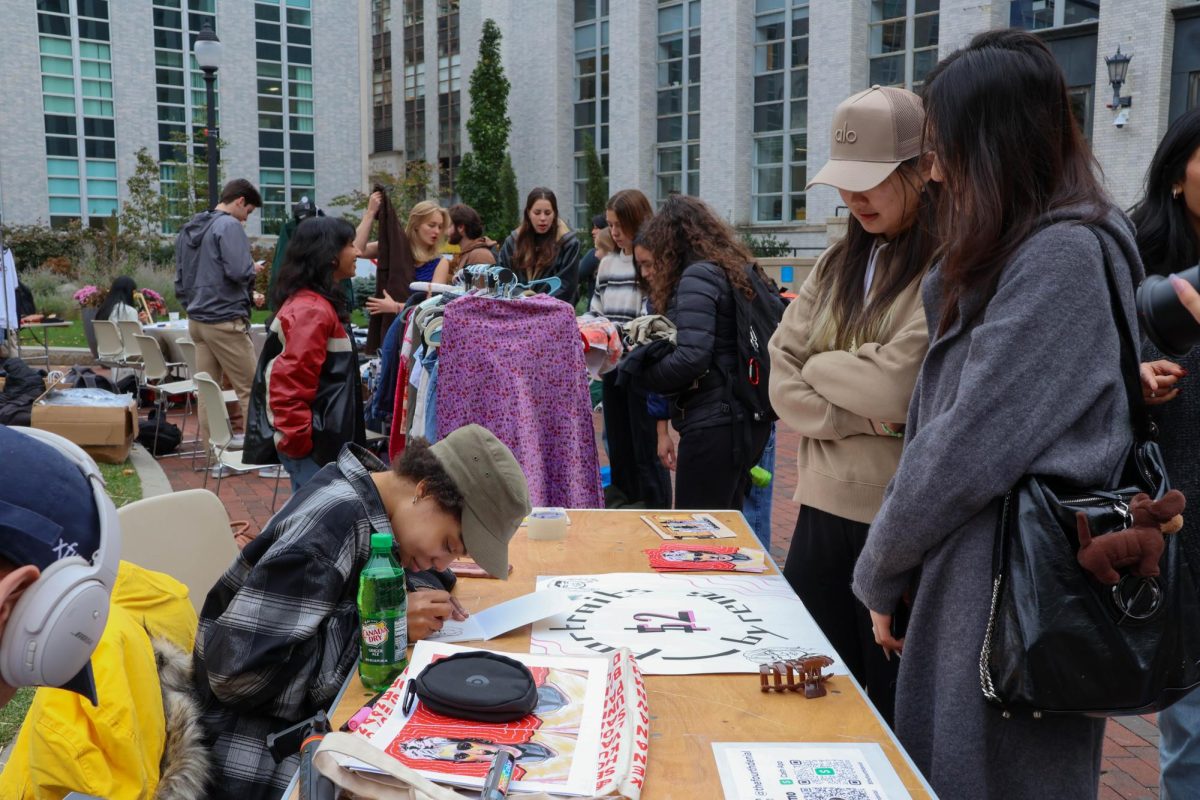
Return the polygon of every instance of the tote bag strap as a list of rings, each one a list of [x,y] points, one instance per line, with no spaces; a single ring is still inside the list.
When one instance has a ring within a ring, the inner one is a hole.
[[[351,792],[356,796],[373,800],[464,800],[472,795],[464,795],[431,781],[356,735],[336,732],[325,736],[313,759],[314,768],[336,785]],[[382,772],[391,782],[367,776],[341,767],[338,761],[339,756],[353,758]],[[521,793],[522,800],[553,800],[549,795],[540,792],[532,794]]]
[[[1088,224],[1087,228],[1096,236],[1102,250],[1107,284],[1109,289],[1111,311],[1118,330],[1121,346],[1121,373],[1126,392],[1131,425],[1136,439],[1142,441],[1154,438],[1154,428],[1147,411],[1142,395],[1139,373],[1139,362],[1137,342],[1121,304],[1119,286],[1110,249],[1106,239],[1095,226]]]

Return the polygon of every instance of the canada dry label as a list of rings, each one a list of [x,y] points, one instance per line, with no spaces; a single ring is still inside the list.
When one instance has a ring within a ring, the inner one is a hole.
[[[364,663],[379,665],[393,664],[398,660],[397,651],[403,659],[407,646],[407,622],[406,615],[402,614],[395,618],[373,619],[364,619],[361,626],[362,636],[362,649],[361,658]]]

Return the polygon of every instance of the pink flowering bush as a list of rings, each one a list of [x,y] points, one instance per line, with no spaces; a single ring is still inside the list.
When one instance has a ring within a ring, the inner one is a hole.
[[[73,294],[73,299],[82,307],[97,307],[102,304],[106,296],[107,292],[94,285],[85,285]]]

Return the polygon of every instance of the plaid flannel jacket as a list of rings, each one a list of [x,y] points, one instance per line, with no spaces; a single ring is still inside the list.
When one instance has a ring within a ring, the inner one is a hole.
[[[356,602],[359,574],[368,559],[371,532],[393,532],[370,473],[386,469],[378,459],[354,445],[346,445],[336,462],[326,466],[277,513],[258,537],[247,546],[207,596],[201,614],[194,655],[196,688],[204,710],[202,719],[215,768],[209,797],[251,800],[279,797],[299,765],[295,754],[277,766],[266,747],[266,737],[327,708],[354,667],[358,653],[359,626]]]

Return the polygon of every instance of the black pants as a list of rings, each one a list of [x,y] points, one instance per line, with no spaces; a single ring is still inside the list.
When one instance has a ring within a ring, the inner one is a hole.
[[[675,493],[677,509],[741,510],[747,493],[750,481],[749,471],[759,460],[769,438],[771,429],[771,423],[751,424],[748,439],[739,440],[738,457],[734,458],[735,445],[734,436],[744,437],[744,422],[725,425],[687,430],[681,434],[677,450]]]
[[[645,395],[629,386],[619,387],[615,384],[616,373],[609,373],[602,378],[603,415],[611,472],[611,484],[622,494],[627,502],[649,508],[671,508],[671,489],[669,473],[657,457],[657,436],[656,421],[648,414]]]
[[[880,646],[875,643],[869,611],[851,592],[852,571],[866,541],[869,525],[839,517],[808,506],[802,506],[783,570],[784,575],[855,678],[865,688],[869,698],[889,725],[893,724],[896,681],[900,659],[895,656],[888,660]]]

